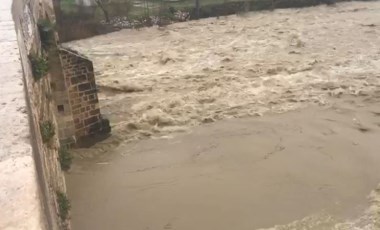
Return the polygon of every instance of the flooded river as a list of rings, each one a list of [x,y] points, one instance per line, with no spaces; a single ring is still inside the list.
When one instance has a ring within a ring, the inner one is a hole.
[[[368,197],[380,181],[380,156],[379,152],[380,120],[379,93],[376,105],[355,102],[358,99],[345,99],[326,107],[314,107],[279,115],[269,115],[258,118],[251,118],[222,121],[196,128],[190,134],[182,134],[170,139],[145,140],[121,145],[110,154],[76,161],[73,169],[67,176],[68,191],[73,203],[72,219],[74,229],[90,229],[94,230],[111,229],[179,229],[183,230],[202,229],[239,230],[264,228],[296,221],[288,226],[279,227],[278,229],[355,229],[351,226],[369,227],[365,229],[374,229],[379,214],[376,202],[380,197]]]
[[[102,111],[111,121],[114,136],[90,148],[76,150],[73,168],[66,176],[69,195],[72,201],[72,221],[74,230],[157,230],[162,229],[195,230],[297,229],[318,230],[329,229],[350,230],[357,229],[380,230],[380,197],[377,189],[380,179],[380,1],[343,3],[333,7],[320,6],[302,9],[277,10],[273,12],[257,12],[243,16],[220,17],[176,24],[163,28],[146,28],[139,30],[127,30],[65,44],[87,55],[94,61]]]

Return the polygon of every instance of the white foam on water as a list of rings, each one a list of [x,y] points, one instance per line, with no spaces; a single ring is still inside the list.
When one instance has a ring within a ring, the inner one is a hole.
[[[300,220],[297,220],[285,225],[277,225],[273,227],[257,229],[258,230],[380,230],[380,184],[376,189],[372,191],[368,198],[370,202],[370,207],[363,212],[359,217],[353,219],[349,219],[344,221],[340,221],[330,215],[324,213],[308,216]]]

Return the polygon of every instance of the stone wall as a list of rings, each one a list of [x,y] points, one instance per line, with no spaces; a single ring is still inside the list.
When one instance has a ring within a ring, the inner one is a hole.
[[[17,37],[21,63],[23,71],[23,78],[27,108],[29,116],[30,130],[30,141],[33,147],[34,157],[34,162],[36,167],[40,189],[41,205],[44,212],[44,219],[46,223],[47,229],[66,229],[70,227],[68,221],[62,222],[58,215],[58,207],[56,194],[58,191],[65,193],[66,189],[64,175],[61,169],[58,159],[58,150],[60,146],[58,135],[54,135],[48,143],[44,142],[41,135],[41,123],[48,121],[52,123],[56,133],[58,129],[57,127],[56,106],[52,96],[52,83],[54,80],[51,73],[38,80],[34,80],[31,64],[28,56],[31,54],[41,54],[42,50],[37,24],[38,20],[50,16],[50,20],[54,20],[53,10],[51,8],[52,4],[48,0],[44,1],[34,0],[18,0],[13,2],[12,11]]]
[[[89,59],[82,55],[78,54],[78,53],[67,48],[60,48],[60,54],[66,86],[68,91],[70,100],[69,103],[73,117],[75,128],[75,138],[80,142],[83,138],[101,133],[109,133],[109,124],[105,123],[100,113],[99,104],[97,93],[97,89],[94,72],[93,64]],[[64,135],[68,135],[72,130],[71,129],[66,132]]]
[[[92,62],[86,58],[73,51],[59,47],[57,33],[53,31],[47,42],[46,38],[47,32],[41,29],[45,22],[55,22],[52,0],[3,0],[0,6],[0,50],[0,63],[3,70],[0,74],[1,81],[0,88],[0,159],[0,229],[26,229],[30,230],[45,229],[53,230],[70,229],[69,218],[63,218],[60,211],[58,197],[65,199],[66,189],[64,174],[59,161],[59,153],[63,145],[71,145],[82,139],[110,132],[108,120],[102,118],[99,107],[95,79]]]
[[[69,95],[65,81],[59,53],[59,49],[52,49],[49,53],[49,61],[50,71],[52,78],[51,86],[53,98],[56,105],[55,109],[58,125],[58,135],[60,139],[61,144],[70,146],[76,143],[75,131],[74,122],[72,114],[72,110],[70,104],[70,100]]]
[[[59,46],[58,42],[59,40],[58,36],[55,32],[52,47],[42,49],[41,43],[37,27],[37,21],[43,19],[47,20],[53,23],[55,19],[54,14],[53,5],[50,0],[45,0],[44,4],[37,4],[36,6],[37,1],[31,0],[23,0],[25,4],[23,8],[22,16],[19,21],[21,30],[20,46],[25,46],[25,57],[32,54],[39,54],[43,53],[48,56],[49,71],[49,75],[41,81],[44,85],[42,86],[46,92],[32,91],[38,94],[46,94],[50,98],[48,111],[54,113],[54,117],[49,117],[49,120],[54,120],[56,125],[59,139],[61,145],[69,146],[73,146],[90,136],[92,137],[99,134],[106,134],[110,132],[110,128],[108,120],[102,118],[99,107],[93,64],[90,60],[74,51]],[[39,116],[40,120],[47,119]],[[26,15],[32,15],[28,18]],[[19,1],[15,6],[20,4]]]

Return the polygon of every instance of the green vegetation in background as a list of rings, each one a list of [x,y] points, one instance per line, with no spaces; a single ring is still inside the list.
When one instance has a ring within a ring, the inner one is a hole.
[[[37,24],[39,31],[42,47],[46,50],[50,48],[55,42],[54,35],[55,25],[48,20],[46,19],[40,19]]]
[[[137,19],[145,16],[163,16],[161,15],[171,16],[167,14],[178,10],[188,12],[193,12],[195,5],[195,0],[140,0],[110,0],[105,6],[110,17],[121,16],[125,16],[131,19]],[[201,13],[201,17],[205,17],[231,14],[246,10],[251,11],[278,8],[301,7],[310,6],[322,3],[326,3],[327,0],[257,0],[249,0],[245,1],[239,0],[200,0]],[[72,13],[83,14],[83,6],[76,5],[75,0],[63,0],[61,3],[62,12],[67,13]],[[96,5],[86,8],[87,13],[91,14],[92,19],[99,21],[104,19],[104,14]]]
[[[63,0],[61,1],[60,2],[60,6],[61,10],[65,13],[76,13],[75,8],[76,10],[75,6],[76,6],[75,0]]]

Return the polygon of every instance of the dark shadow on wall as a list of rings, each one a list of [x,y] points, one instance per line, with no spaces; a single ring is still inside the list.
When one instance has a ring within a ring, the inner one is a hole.
[[[97,6],[81,6],[75,5],[68,7],[63,7],[60,5],[55,5],[56,19],[58,27],[58,31],[61,42],[65,42],[91,37],[97,35],[113,32],[119,29],[112,26],[100,22],[104,20],[104,16]],[[120,16],[125,15],[129,13],[132,7],[128,4],[113,3],[115,4],[107,4],[106,9],[109,13],[111,17]]]
[[[118,29],[108,25],[103,25],[95,20],[79,21],[65,20],[63,26],[59,26],[58,33],[60,34],[60,38],[61,42],[65,42],[82,39],[91,37],[112,32],[119,30]]]
[[[66,42],[91,37],[97,35],[113,32],[125,28],[136,28],[144,26],[152,26],[154,20],[159,21],[163,18],[170,23],[184,21],[175,17],[175,12],[187,12],[189,16],[187,19],[192,20],[202,18],[224,16],[242,13],[250,11],[255,11],[291,8],[298,8],[314,6],[322,4],[333,5],[339,2],[346,2],[352,0],[248,0],[244,1],[240,0],[235,1],[229,0],[219,1],[221,0],[200,0],[200,6],[199,11],[195,8],[194,1],[182,0],[177,1],[157,0],[149,0],[148,9],[141,6],[132,6],[131,3],[115,3],[106,5],[111,21],[109,24],[105,23],[104,16],[97,6],[73,6],[69,9],[64,9],[60,6],[56,6],[56,12],[59,35],[61,42]],[[375,0],[358,0],[361,1],[377,1]]]

